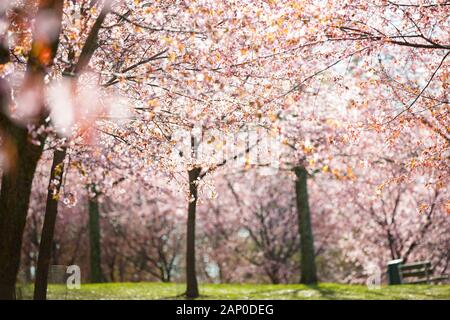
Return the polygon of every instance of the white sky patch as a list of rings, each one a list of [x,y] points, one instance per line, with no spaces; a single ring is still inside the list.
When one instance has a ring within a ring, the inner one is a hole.
[[[111,97],[108,102],[108,110],[109,116],[111,119],[113,121],[121,123],[121,122],[125,121],[130,118],[131,114],[130,110],[130,106],[127,100],[127,99],[119,97]]]
[[[73,96],[71,90],[70,80],[63,79],[53,83],[48,90],[48,100],[51,112],[50,115],[53,123],[57,132],[62,135],[67,137],[71,135],[71,128],[74,123],[74,105]]]
[[[77,118],[82,120],[87,119],[91,117],[94,117],[96,113],[100,111],[101,107],[101,100],[100,91],[98,87],[94,85],[87,85],[81,87],[78,93],[78,110],[79,110]]]

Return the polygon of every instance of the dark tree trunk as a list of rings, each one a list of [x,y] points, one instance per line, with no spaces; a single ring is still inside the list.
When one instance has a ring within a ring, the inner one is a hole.
[[[0,299],[14,299],[15,294],[15,282],[19,268],[23,234],[28,210],[33,178],[38,161],[42,153],[42,145],[38,146],[31,144],[28,140],[28,134],[26,129],[22,129],[16,128],[17,133],[13,135],[14,139],[14,143],[17,147],[17,155],[16,162],[8,170],[3,173],[1,184],[0,205]]]
[[[35,145],[29,139],[27,127],[22,127],[11,121],[8,117],[8,105],[10,94],[7,88],[7,82],[2,79],[0,85],[0,128],[6,142],[10,145],[9,156],[14,162],[9,163],[9,168],[3,172],[0,197],[0,299],[15,299],[15,283],[19,267],[23,233],[25,225],[34,174],[38,162],[42,153],[45,140],[45,135],[40,136],[40,145]],[[59,37],[53,37],[48,34],[49,39],[52,39],[47,48],[51,53],[49,62],[43,61],[39,57],[42,35],[38,37],[33,35],[32,47],[28,59],[23,87],[30,86],[36,88],[38,94],[43,94],[44,78],[56,54],[59,43]],[[45,12],[53,12],[57,20],[50,32],[59,35],[60,31],[64,0],[49,0],[47,1],[40,1],[37,15],[41,15]],[[39,126],[43,124],[48,114],[43,104],[43,98],[40,102],[41,112],[34,119],[30,119],[29,123]],[[2,63],[7,60],[3,51],[1,59]],[[8,44],[3,42],[3,48]]]
[[[52,251],[54,231],[57,216],[58,198],[53,196],[58,194],[61,184],[61,178],[63,174],[63,163],[68,149],[65,147],[61,150],[55,150],[54,155],[47,197],[46,210],[39,251],[34,295],[34,299],[39,300],[45,300],[48,281],[48,273]],[[105,18],[110,9],[110,5],[106,4],[103,8],[92,29],[83,47],[78,63],[70,68],[66,69],[64,73],[65,77],[69,74],[76,77],[80,72],[89,62],[96,48],[98,33]],[[56,178],[60,183],[57,187],[52,187],[51,183]],[[72,84],[75,85],[75,79]]]
[[[316,284],[318,280],[317,279],[315,259],[315,253],[313,236],[309,204],[307,185],[307,170],[302,166],[298,166],[293,169],[297,178],[295,183],[297,207],[301,250],[301,277],[300,282],[304,284]]]
[[[187,285],[186,296],[189,298],[197,298],[199,295],[198,285],[196,273],[196,265],[195,242],[196,207],[198,194],[198,178],[201,172],[201,168],[194,168],[188,171],[189,181],[189,202],[188,209],[187,232],[187,240],[186,263],[186,279]]]
[[[0,34],[0,65],[8,63],[10,60],[9,46],[8,41],[7,34],[8,33],[4,32]],[[7,21],[6,16],[6,7],[8,6],[2,6],[0,9],[0,20],[5,21]]]
[[[96,188],[94,184],[89,186],[90,192],[92,192],[96,195],[92,198],[89,198],[89,204],[88,202],[89,212],[89,228],[90,250],[90,272],[91,270],[90,278],[92,283],[104,282],[104,279],[101,268],[101,243],[100,220],[100,216],[98,200],[98,194]]]
[[[43,227],[41,235],[41,239],[40,243],[34,292],[34,300],[46,300],[48,278],[48,274],[53,244],[53,239],[58,210],[58,200],[64,168],[64,160],[66,153],[66,147],[61,150],[55,150],[52,164],[47,196],[46,208]],[[59,181],[55,186],[54,181]]]
[[[2,132],[5,144],[9,153],[8,168],[3,171],[1,181],[0,206],[0,299],[15,299],[15,284],[19,268],[23,234],[27,215],[33,179],[36,167],[43,150],[43,138],[40,145],[36,145],[29,141],[28,130],[18,126],[11,122],[3,112],[8,106],[10,99],[10,89],[8,83],[4,80],[0,78],[0,128]]]

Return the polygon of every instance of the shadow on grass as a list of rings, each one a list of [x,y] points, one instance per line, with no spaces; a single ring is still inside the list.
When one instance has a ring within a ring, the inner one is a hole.
[[[340,300],[341,298],[336,295],[336,290],[321,288],[320,285],[314,284],[316,285],[305,285],[311,290],[312,290],[316,291],[320,293],[321,297],[332,300]]]
[[[155,300],[188,300],[186,301],[192,300],[212,298],[215,298],[215,296],[206,295],[200,294],[199,297],[195,298],[188,298],[185,292],[174,296],[172,296],[162,297]]]
[[[254,295],[268,295],[272,294],[275,300],[279,294],[287,296],[288,295],[295,299],[302,299],[317,300],[321,299],[336,300],[343,300],[366,299],[372,299],[377,296],[382,298],[386,294],[377,290],[372,290],[369,292],[349,292],[344,289],[336,288],[326,288],[319,284],[313,285],[304,285],[304,288],[294,289],[276,289],[260,291],[253,291],[248,293],[248,297],[252,297]],[[316,293],[318,294],[308,294],[312,292]]]
[[[306,285],[309,289],[314,290],[320,293],[321,297],[331,300],[356,300],[354,299],[373,300],[377,296],[379,298],[384,296],[386,300],[386,294],[380,291],[383,289],[375,289],[368,291],[364,290],[364,292],[348,292],[343,289],[339,289],[325,288],[316,283],[315,285]],[[297,290],[300,291],[302,290]]]

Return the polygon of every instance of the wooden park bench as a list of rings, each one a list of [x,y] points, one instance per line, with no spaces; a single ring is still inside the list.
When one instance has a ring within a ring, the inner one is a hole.
[[[393,260],[388,263],[388,279],[389,285],[400,284],[428,284],[441,281],[448,279],[448,275],[433,276],[433,269],[430,261],[425,261],[403,264],[403,259],[396,259],[398,260]],[[405,281],[406,278],[409,281]]]

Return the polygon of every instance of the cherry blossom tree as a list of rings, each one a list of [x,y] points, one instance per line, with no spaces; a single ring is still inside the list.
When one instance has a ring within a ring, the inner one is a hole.
[[[32,36],[28,60],[17,106],[17,110],[25,126],[18,124],[8,116],[11,97],[9,82],[2,78],[1,107],[1,125],[3,137],[14,151],[10,151],[9,155],[16,155],[14,159],[8,159],[8,168],[3,173],[0,200],[0,238],[1,251],[0,262],[0,297],[6,299],[14,297],[15,280],[18,272],[23,231],[28,209],[30,192],[35,169],[42,152],[45,138],[39,137],[33,141],[29,139],[27,126],[40,126],[44,124],[48,114],[45,108],[43,93],[45,77],[52,64],[58,48],[62,17],[63,1],[43,1],[39,4],[36,14],[35,30]],[[26,33],[28,28],[27,24],[17,25],[13,22],[11,28]],[[33,3],[28,7],[33,11]]]
[[[211,265],[217,265],[220,280],[231,281],[253,272],[263,272],[273,282],[290,282],[299,265],[293,259],[300,257],[301,282],[315,284],[319,274],[327,274],[323,263],[347,265],[355,261],[365,265],[369,254],[360,252],[356,245],[375,238],[379,246],[368,243],[367,247],[380,257],[411,259],[424,256],[434,245],[439,253],[431,256],[445,272],[444,246],[438,245],[446,228],[439,225],[447,195],[444,187],[448,179],[448,22],[449,4],[444,1],[319,1],[168,1],[152,3],[144,1],[13,1],[0,4],[0,135],[2,184],[0,198],[0,298],[13,298],[27,216],[33,230],[26,234],[24,247],[34,254],[26,260],[29,268],[36,263],[36,247],[39,242],[35,298],[45,299],[48,269],[60,232],[72,222],[67,216],[68,207],[75,207],[91,236],[84,239],[81,228],[73,234],[73,252],[79,250],[78,242],[89,240],[91,252],[82,258],[90,261],[91,280],[115,279],[117,267],[122,279],[128,278],[128,270],[137,270],[138,278],[170,281],[181,267],[179,248],[181,236],[186,238],[186,297],[198,298],[197,261],[204,280],[213,279]],[[249,139],[253,129],[282,142],[274,146],[275,156],[262,155],[259,149],[260,139]],[[180,211],[186,210],[186,232],[179,231]],[[263,178],[262,172],[270,166],[277,174]],[[364,222],[370,224],[366,231],[354,231]],[[297,225],[293,225],[293,198],[296,207]],[[241,184],[256,184],[255,190],[247,190]],[[246,173],[227,181],[234,171]],[[229,272],[232,263],[244,266]],[[350,240],[340,239],[339,233],[346,234]],[[329,220],[340,230],[335,234]],[[290,189],[279,190],[290,181]],[[338,277],[348,279],[342,269]],[[126,195],[127,190],[136,190],[134,195]]]

